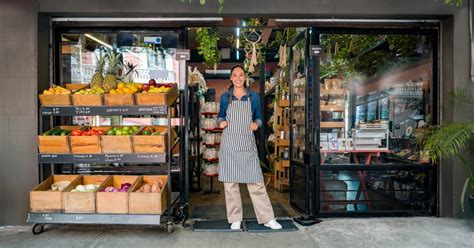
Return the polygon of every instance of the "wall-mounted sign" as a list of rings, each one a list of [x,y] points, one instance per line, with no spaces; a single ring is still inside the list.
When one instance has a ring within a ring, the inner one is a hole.
[[[162,42],[162,37],[144,37],[144,43],[149,44],[161,44]]]

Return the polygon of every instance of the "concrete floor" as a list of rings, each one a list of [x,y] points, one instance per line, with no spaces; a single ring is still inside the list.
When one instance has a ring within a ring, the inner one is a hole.
[[[299,231],[285,233],[281,232],[262,234],[240,233],[219,233],[193,232],[191,227],[179,227],[172,234],[168,234],[163,228],[155,227],[70,226],[48,226],[44,233],[36,236],[32,234],[30,227],[0,227],[0,247],[14,248],[19,247],[46,247],[50,248],[59,247],[88,247],[124,247],[128,248],[149,247],[286,247],[428,247],[474,247],[474,220],[460,220],[441,218],[386,218],[340,219],[326,219],[320,224],[310,227],[300,227]]]

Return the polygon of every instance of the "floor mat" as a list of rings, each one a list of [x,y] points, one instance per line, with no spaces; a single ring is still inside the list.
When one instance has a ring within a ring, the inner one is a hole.
[[[282,225],[282,229],[278,230],[274,230],[270,228],[260,224],[255,220],[246,220],[245,223],[245,228],[247,232],[255,233],[262,232],[280,232],[297,231],[298,229],[292,220],[286,219],[288,220],[276,220]]]
[[[227,219],[226,209],[225,205],[197,205],[192,208],[192,212],[190,218],[200,219],[217,220]],[[254,210],[252,204],[243,204],[243,219],[254,219],[256,218]],[[283,204],[277,203],[272,204],[275,217],[288,217],[289,215],[285,208],[281,205]]]
[[[230,228],[230,224],[226,221],[228,220],[211,220],[207,221],[196,221],[193,227],[193,231],[202,232],[210,231],[211,232],[241,232],[244,230],[231,230]]]

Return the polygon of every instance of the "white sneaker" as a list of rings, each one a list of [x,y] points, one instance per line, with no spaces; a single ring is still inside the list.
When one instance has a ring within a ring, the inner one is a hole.
[[[232,229],[230,230],[240,230],[241,228],[241,221],[236,221],[238,222],[234,222],[232,223],[230,228]]]
[[[263,225],[267,227],[268,227],[274,230],[277,230],[282,229],[281,223],[280,225],[276,220],[273,220],[275,219],[271,220]]]

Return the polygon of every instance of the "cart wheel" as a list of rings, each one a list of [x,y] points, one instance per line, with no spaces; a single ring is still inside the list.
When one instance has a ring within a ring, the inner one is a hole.
[[[173,224],[171,223],[167,223],[166,225],[167,231],[168,233],[172,233],[174,230]]]
[[[179,219],[183,216],[183,212],[181,207],[177,207],[173,209],[173,216],[176,218],[174,219]]]
[[[35,235],[37,235],[43,232],[44,230],[44,225],[42,224],[35,224],[32,228],[32,233]]]

